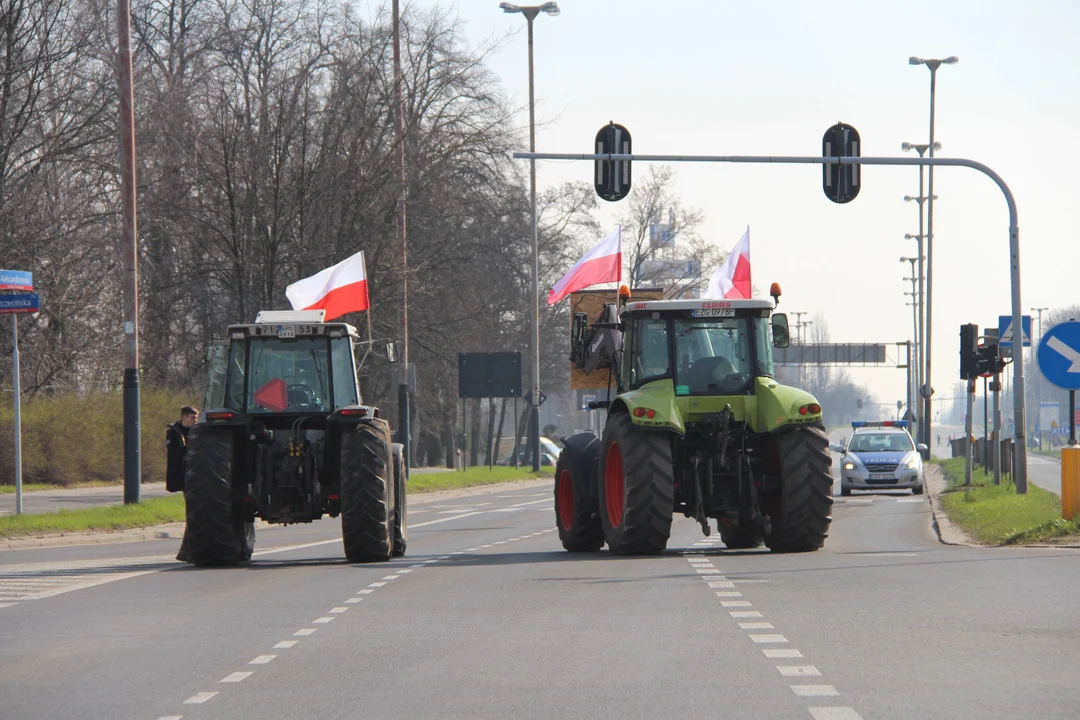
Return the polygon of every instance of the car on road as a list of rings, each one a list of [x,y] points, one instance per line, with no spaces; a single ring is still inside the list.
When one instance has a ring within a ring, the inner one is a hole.
[[[540,436],[540,454],[542,467],[554,467],[561,452],[561,448],[547,437]],[[523,442],[523,446],[519,450],[518,464],[521,466],[528,464],[527,457],[527,448]],[[509,466],[514,464],[513,455],[511,455],[496,463],[501,466]]]
[[[841,495],[850,496],[852,490],[911,489],[914,495],[923,494],[925,486],[922,453],[926,451],[926,445],[914,443],[907,429],[909,423],[905,421],[854,421],[852,425],[853,433],[844,444],[833,444],[830,449],[841,454]]]

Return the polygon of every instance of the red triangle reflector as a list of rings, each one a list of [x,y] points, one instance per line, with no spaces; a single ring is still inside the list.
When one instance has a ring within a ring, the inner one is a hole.
[[[288,406],[287,388],[285,382],[281,379],[272,379],[254,392],[254,402],[272,412],[282,412],[286,410]]]

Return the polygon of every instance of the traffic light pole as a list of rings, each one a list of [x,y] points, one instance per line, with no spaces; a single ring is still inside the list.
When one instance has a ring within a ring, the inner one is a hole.
[[[963,158],[917,157],[825,157],[803,156],[674,155],[619,154],[615,153],[595,154],[516,152],[512,157],[523,160],[546,160],[607,162],[632,161],[669,163],[676,162],[694,162],[736,164],[790,164],[895,166],[966,167],[979,171],[994,181],[1005,197],[1009,218],[1009,242],[1011,281],[1011,314],[1014,328],[1022,328],[1021,291],[1018,216],[1015,198],[1004,180],[993,170],[984,164]],[[1014,480],[1018,494],[1027,494],[1027,459],[1024,362],[1020,352],[1013,364],[1013,378],[1016,463]],[[922,380],[928,388],[927,395],[932,396],[931,379],[928,372]],[[926,437],[930,437],[931,417],[925,419]],[[929,396],[926,407],[930,407]]]
[[[993,393],[993,435],[992,454],[994,473],[994,485],[1000,485],[1001,467],[1001,443],[1000,439],[1001,423],[1000,397],[1001,383],[1001,377],[1000,373],[995,373],[992,384],[991,389]]]
[[[965,467],[965,486],[970,486],[972,478],[972,465],[974,445],[972,441],[973,435],[973,419],[975,388],[975,378],[967,380],[966,416],[965,423],[966,440]]]

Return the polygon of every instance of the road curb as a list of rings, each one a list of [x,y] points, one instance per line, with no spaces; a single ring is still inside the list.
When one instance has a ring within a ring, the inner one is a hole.
[[[117,531],[104,530],[95,532],[46,534],[37,536],[0,539],[0,551],[110,544],[174,539],[179,542],[183,537],[184,523],[169,523],[160,525]],[[548,477],[539,479],[517,480],[409,495],[409,506],[423,505],[448,499],[537,487],[550,487],[554,481]],[[259,533],[283,527],[257,521],[256,529]]]
[[[940,497],[947,488],[947,482],[941,469],[938,465],[927,465],[923,467],[928,496],[932,513],[932,524],[939,541],[943,544],[952,546],[973,547],[990,547],[977,543],[959,528],[953,525],[941,506]]]

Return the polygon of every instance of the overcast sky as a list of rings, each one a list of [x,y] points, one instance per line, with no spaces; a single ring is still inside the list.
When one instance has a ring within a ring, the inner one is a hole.
[[[928,141],[929,70],[908,65],[908,56],[961,58],[938,72],[936,139],[944,145],[939,155],[977,159],[997,171],[1013,190],[1019,209],[1023,308],[1080,303],[1080,131],[1080,43],[1080,2],[1070,0],[922,0],[854,2],[683,0],[560,0],[561,16],[539,15],[535,27],[538,151],[587,152],[598,128],[611,119],[629,128],[638,153],[755,154],[819,155],[823,130],[839,120],[854,125],[861,134],[864,155],[901,155],[900,143]],[[774,280],[783,286],[782,310],[824,314],[834,342],[897,342],[911,336],[911,307],[904,307],[908,265],[898,257],[915,255],[915,241],[903,237],[918,232],[918,206],[902,197],[919,193],[917,168],[865,168],[860,196],[848,205],[834,205],[823,196],[819,166],[677,165],[679,195],[705,213],[704,237],[728,250],[750,224],[754,284],[764,292]],[[970,169],[946,168],[935,173],[934,387],[945,397],[958,377],[958,327],[964,321],[986,326],[1010,311],[1008,219],[1004,197],[991,180]],[[440,6],[454,7],[473,43],[505,37],[488,62],[519,106],[527,106],[527,41],[523,16],[503,14],[496,0],[458,0]],[[903,371],[878,369],[852,372],[884,401],[904,397]],[[542,162],[538,168],[539,186],[591,178],[591,164]],[[613,226],[619,207],[605,203],[604,214]],[[436,0],[409,0],[410,7],[431,7]]]

